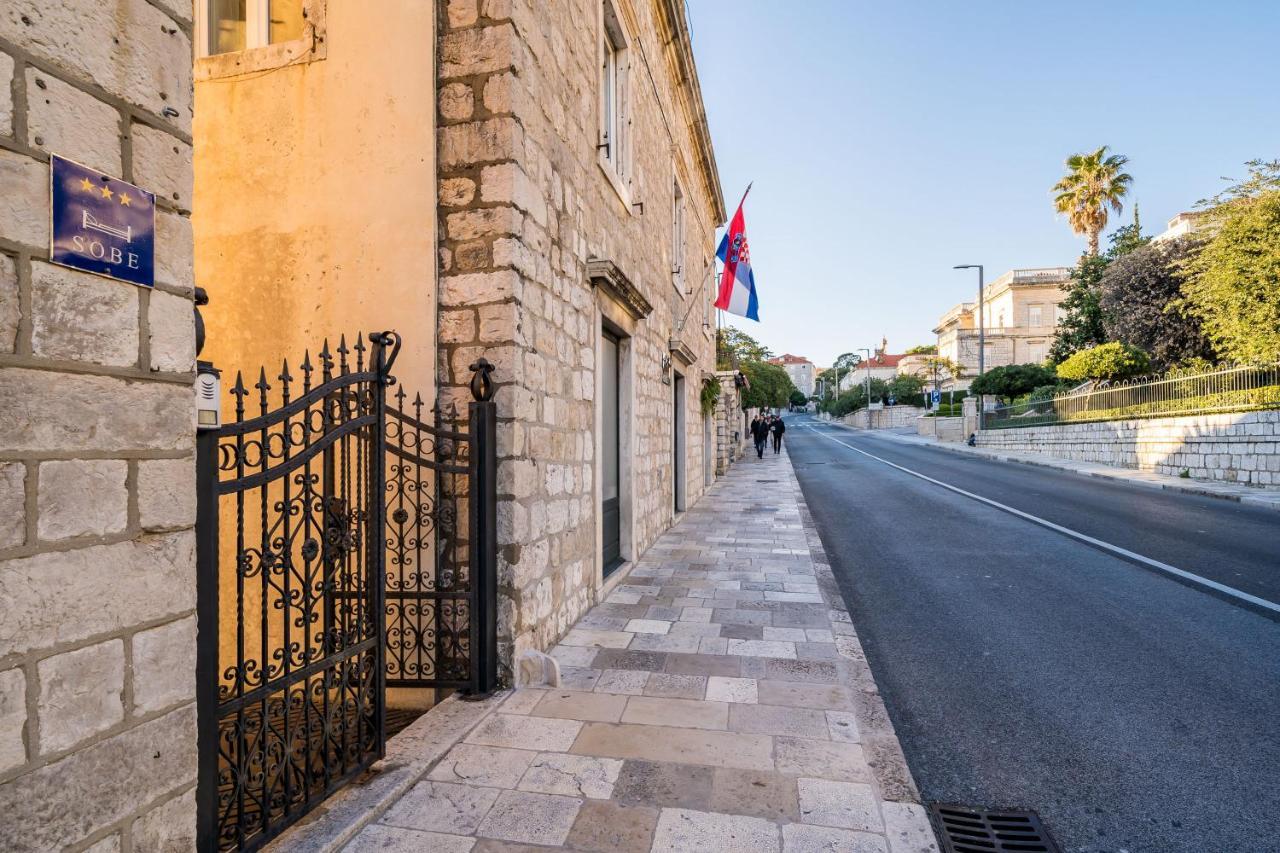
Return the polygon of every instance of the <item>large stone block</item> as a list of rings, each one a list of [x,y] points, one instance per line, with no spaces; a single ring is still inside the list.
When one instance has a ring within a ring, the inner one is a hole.
[[[193,258],[193,237],[191,221],[186,217],[169,211],[156,210],[155,277],[157,284],[165,284],[183,288],[192,288],[194,283]]]
[[[151,291],[148,312],[149,349],[152,370],[175,372],[192,372],[195,368],[195,344],[194,303],[189,299],[158,291]]]
[[[194,398],[190,386],[150,381],[133,381],[107,377],[52,373],[45,371],[10,368],[0,372],[0,446],[9,452],[44,451],[190,450],[194,444]]]
[[[196,619],[191,616],[186,618],[135,634],[132,644],[133,698],[136,711],[142,713],[156,711],[184,701],[193,700],[195,695]]]
[[[517,163],[503,163],[484,167],[481,173],[481,200],[487,202],[505,202],[513,204],[525,212],[540,225],[546,225],[547,210],[546,201],[536,185]]]
[[[94,0],[65,0],[53,4],[44,0],[8,0],[0,9],[0,35],[22,46],[78,78],[95,83],[110,92],[161,117],[167,106],[179,112],[169,120],[185,132],[190,132],[192,99],[192,48],[188,35],[166,14],[145,0],[117,0],[108,4]]]
[[[188,527],[194,525],[196,508],[195,469],[193,458],[188,457],[179,459],[141,460],[138,464],[138,481],[137,485],[139,518],[141,526],[148,530]]]
[[[507,235],[519,235],[522,230],[523,216],[515,207],[504,206],[500,207],[465,211],[448,214],[446,218],[447,236],[454,240],[470,240],[488,236]]]
[[[133,174],[134,182],[183,210],[190,210],[193,182],[192,147],[168,133],[139,123],[134,123],[132,127]]]
[[[443,118],[449,121],[460,121],[470,118],[474,112],[475,96],[471,86],[465,83],[451,83],[441,87],[439,94],[440,113]]]
[[[48,165],[20,154],[0,148],[0,236],[40,251],[47,251],[50,240],[50,220],[47,214],[50,208],[50,182]],[[0,21],[8,13],[0,10]]]
[[[11,81],[14,69],[14,60],[7,54],[0,51],[0,136],[13,136],[13,105],[11,89]]]
[[[127,464],[124,460],[67,460],[42,462],[39,466],[37,496],[37,534],[42,541],[54,541],[88,535],[103,535],[125,531],[128,519]]]
[[[15,351],[19,324],[22,316],[19,301],[19,291],[16,266],[14,259],[7,255],[0,254],[0,353],[11,353]]]
[[[191,611],[195,603],[195,571],[194,532],[184,532],[146,537],[121,543],[39,554],[0,563],[0,656],[37,650],[127,628],[140,623],[183,615]]]
[[[32,350],[37,356],[115,366],[128,366],[138,363],[138,289],[134,286],[43,262],[32,261]]]
[[[509,22],[495,26],[467,29],[445,34],[440,40],[440,62],[439,75],[441,79],[492,73],[514,67],[516,54],[520,46],[514,27]]]
[[[24,672],[17,667],[0,673],[0,773],[24,764],[26,760],[23,732],[27,718],[26,697],[26,680]]]
[[[37,710],[40,731],[39,746],[42,755],[67,749],[123,721],[124,642],[117,639],[47,658],[37,665],[40,688]]]
[[[498,117],[483,121],[447,126],[439,130],[439,167],[444,170],[469,167],[482,163],[499,161],[522,155],[524,148],[524,134],[517,121],[510,117]]]
[[[186,853],[195,849],[195,820],[196,810],[194,789],[161,805],[134,821],[132,830],[133,850],[148,853]]]
[[[4,815],[5,838],[18,841],[12,849],[19,851],[38,851],[62,849],[131,814],[146,805],[194,781],[196,764],[195,710],[192,704],[126,731],[6,783],[0,785],[0,814]]]
[[[26,514],[25,507],[25,482],[26,466],[19,462],[0,463],[0,549],[23,545],[25,539]]]
[[[117,110],[85,92],[37,69],[28,67],[25,80],[28,109],[28,138],[33,147],[69,158],[118,178],[122,173],[120,134],[120,115]]]
[[[472,305],[519,297],[520,289],[520,281],[516,272],[508,270],[488,273],[476,273],[447,276],[443,277],[441,284],[441,301],[446,306]]]

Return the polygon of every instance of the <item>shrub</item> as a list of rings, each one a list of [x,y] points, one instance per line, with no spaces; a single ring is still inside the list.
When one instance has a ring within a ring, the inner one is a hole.
[[[1060,378],[1070,380],[1103,379],[1121,379],[1145,374],[1150,368],[1150,360],[1145,352],[1133,346],[1117,342],[1111,342],[1077,352],[1058,365],[1057,374]]]
[[[996,367],[975,378],[970,385],[970,392],[974,394],[989,394],[1008,399],[1029,393],[1034,389],[1055,381],[1056,375],[1053,369],[1036,364],[1022,364]]]

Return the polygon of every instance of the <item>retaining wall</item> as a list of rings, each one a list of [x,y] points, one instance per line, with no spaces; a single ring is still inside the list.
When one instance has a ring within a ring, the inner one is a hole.
[[[920,407],[908,406],[891,406],[876,410],[862,409],[845,416],[841,419],[843,423],[858,429],[882,429],[909,428],[915,426],[917,420],[926,410]]]
[[[978,446],[1008,451],[1040,453],[1053,457],[1113,465],[1171,475],[1187,472],[1190,477],[1263,486],[1280,484],[1280,411],[1253,412],[1003,429],[979,431],[977,435]]]

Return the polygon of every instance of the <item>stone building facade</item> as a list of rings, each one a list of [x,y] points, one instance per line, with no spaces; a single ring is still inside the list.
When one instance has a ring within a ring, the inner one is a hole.
[[[191,5],[175,0],[127,0],[106,4],[84,0],[7,0],[0,8],[0,848],[7,850],[151,851],[192,849],[194,828],[195,736],[194,677],[194,348],[191,208]],[[156,192],[156,287],[151,290],[49,264],[51,152]]]
[[[526,648],[547,649],[599,596],[611,567],[636,559],[715,476],[715,429],[697,405],[701,384],[714,376],[712,302],[714,231],[725,215],[682,5],[674,0],[448,0],[440,9],[438,117],[440,275],[439,374],[444,400],[464,401],[468,367],[481,354],[497,365],[499,436],[500,637],[504,660]]]

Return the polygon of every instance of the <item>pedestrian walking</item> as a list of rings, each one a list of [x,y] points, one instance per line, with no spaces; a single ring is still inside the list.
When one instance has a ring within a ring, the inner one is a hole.
[[[757,415],[752,421],[750,429],[751,435],[759,458],[763,459],[764,451],[769,433],[769,427],[766,421]]]
[[[783,437],[786,427],[782,417],[778,416],[774,421],[772,426],[773,448],[775,455],[779,455]]]

